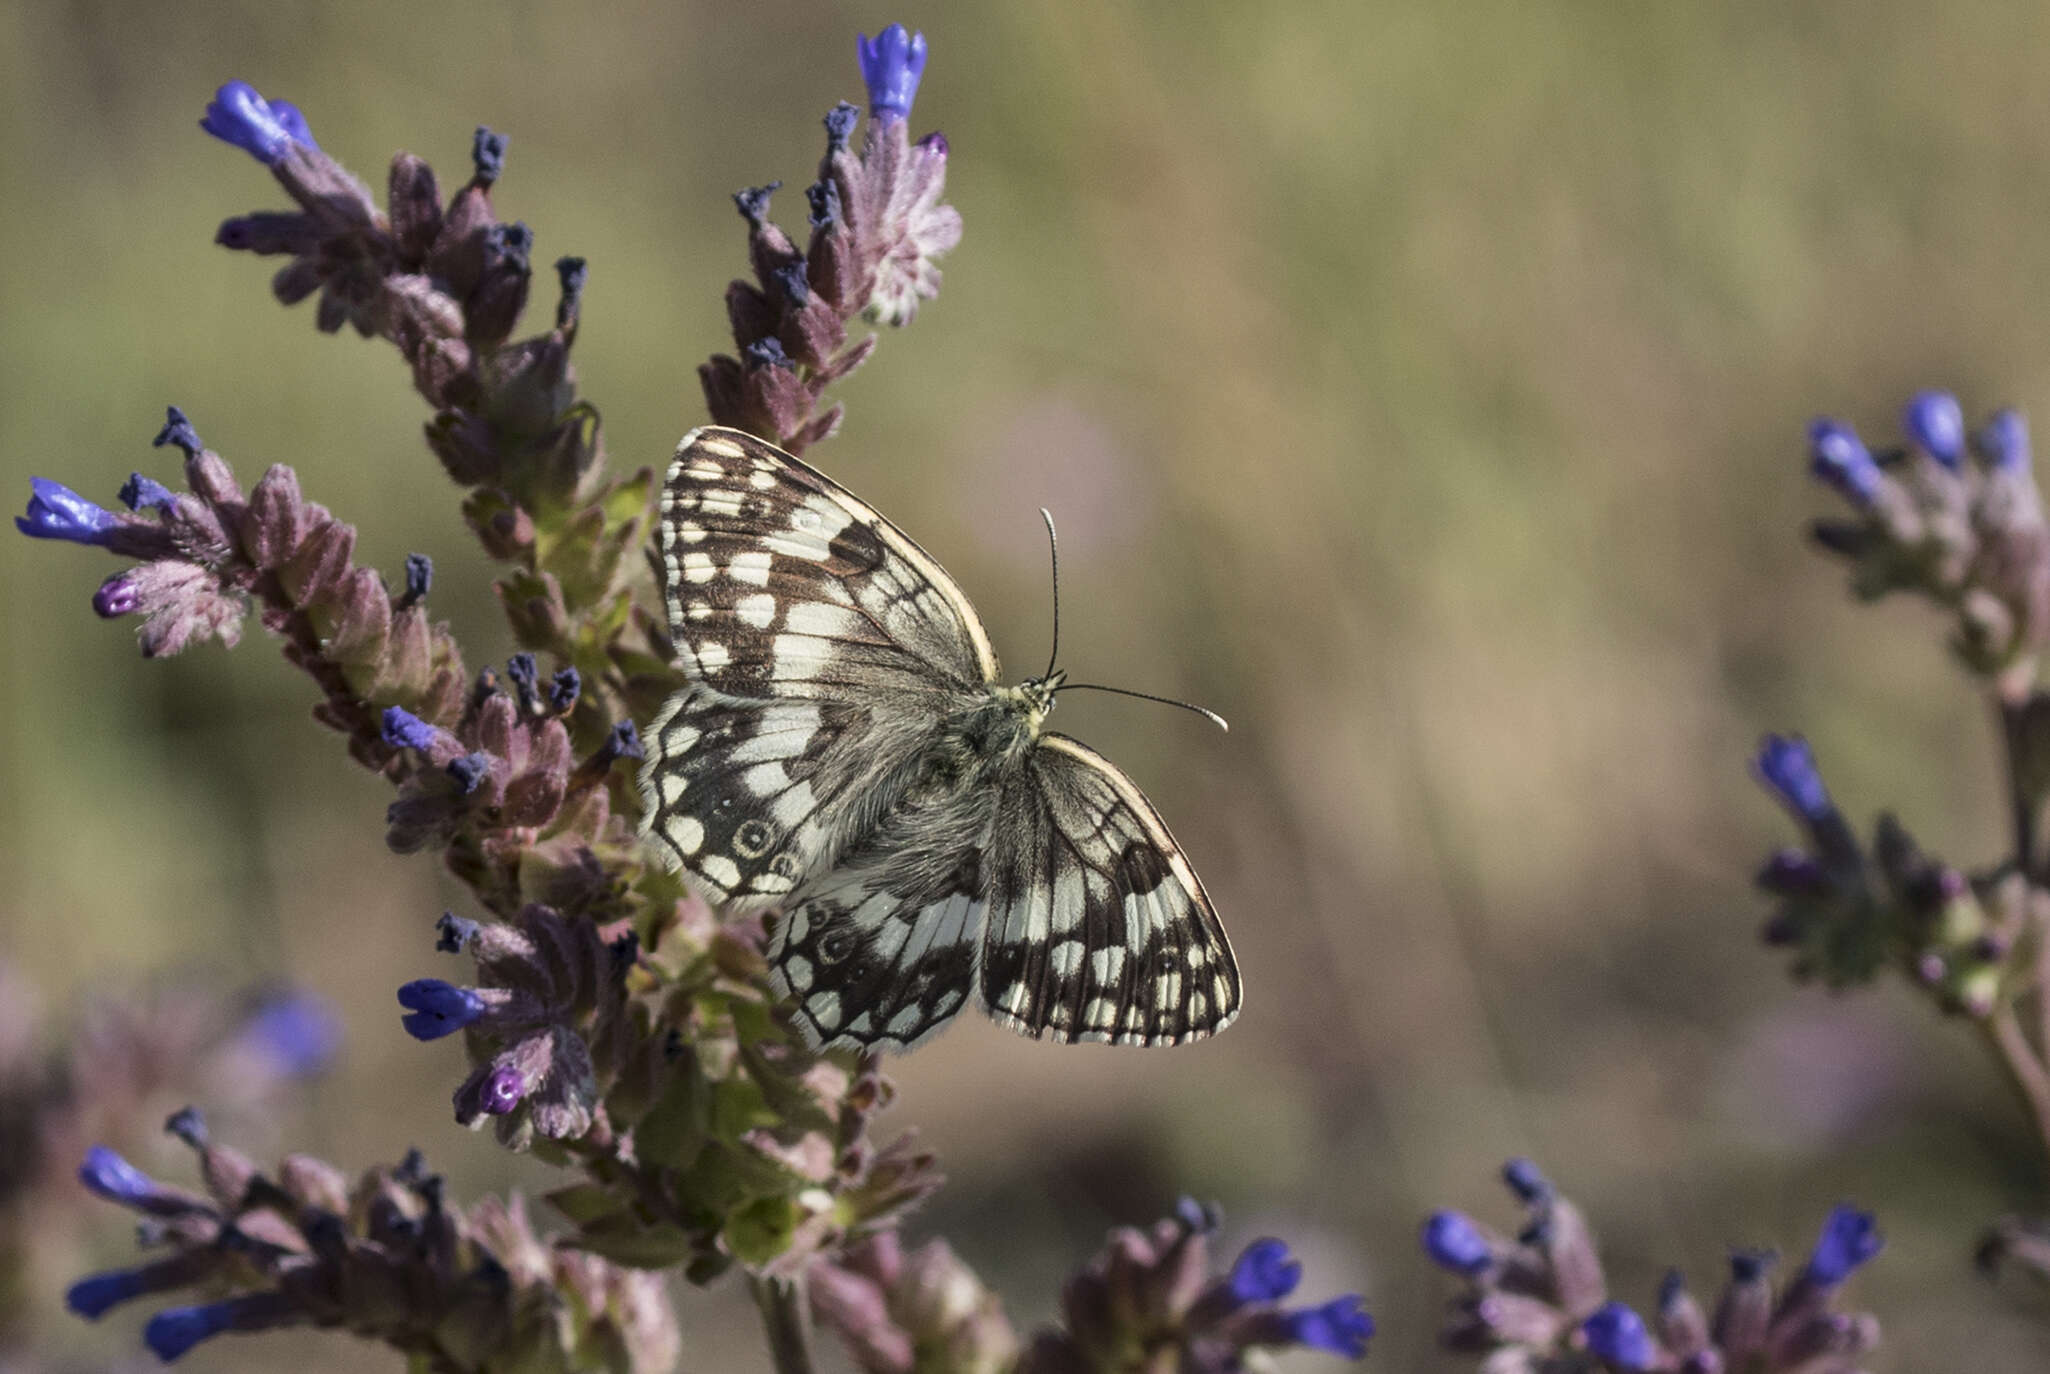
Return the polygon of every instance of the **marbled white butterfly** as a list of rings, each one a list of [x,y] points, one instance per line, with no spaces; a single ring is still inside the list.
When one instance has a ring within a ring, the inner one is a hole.
[[[1001,1025],[1041,1039],[1163,1045],[1204,1037],[1227,1026],[1240,1008],[1240,977],[1226,935],[1196,875],[1152,806],[1125,774],[1079,742],[1042,728],[1066,677],[1061,671],[1005,687],[986,631],[962,591],[934,560],[893,524],[803,461],[739,430],[705,427],[684,436],[663,487],[658,548],[669,626],[688,686],[665,705],[646,732],[644,833],[663,860],[686,871],[706,900],[737,910],[771,909],[771,979],[808,1044],[908,1050],[934,1034],[972,997]]]

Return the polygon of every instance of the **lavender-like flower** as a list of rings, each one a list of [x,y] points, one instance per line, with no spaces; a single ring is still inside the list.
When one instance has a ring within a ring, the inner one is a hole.
[[[88,1190],[105,1199],[133,1206],[144,1206],[161,1194],[160,1185],[110,1148],[96,1145],[89,1150],[80,1165],[78,1177]]]
[[[1996,412],[1978,433],[1977,447],[1992,467],[2006,473],[2020,474],[2030,471],[2032,456],[2027,419],[2017,409],[2005,408]]]
[[[1855,506],[1862,508],[1870,507],[1878,496],[1885,479],[1878,465],[1865,445],[1850,426],[1834,419],[1822,417],[1812,421],[1809,432],[1812,475],[1836,490]]]
[[[1939,390],[1925,390],[1912,397],[1903,411],[1903,426],[1914,443],[1952,471],[1961,468],[1965,445],[1965,427],[1962,410],[1955,396]]]
[[[1618,1301],[1605,1303],[1582,1322],[1581,1331],[1588,1350],[1619,1369],[1637,1371],[1650,1369],[1656,1357],[1653,1339],[1643,1320],[1634,1309]]]
[[[37,477],[31,479],[32,495],[26,513],[15,520],[18,530],[33,538],[61,540],[88,545],[105,545],[120,526],[120,517],[53,480]]]
[[[247,82],[233,81],[220,87],[199,125],[211,135],[244,150],[268,167],[275,167],[296,144],[312,149],[316,146],[302,114],[292,104],[268,102]]]
[[[1428,1257],[1440,1267],[1455,1273],[1469,1276],[1480,1273],[1493,1262],[1493,1251],[1485,1234],[1473,1219],[1458,1211],[1441,1210],[1430,1214],[1421,1229],[1421,1243]]]
[[[139,472],[134,472],[120,490],[119,498],[132,512],[147,509],[162,511],[167,510],[175,503],[175,494],[168,488]]]
[[[869,91],[870,116],[878,121],[901,120],[909,115],[927,59],[927,44],[923,33],[909,34],[901,24],[892,23],[872,40],[863,34],[858,36],[857,48],[864,81]]]
[[[393,706],[385,710],[382,717],[382,726],[385,742],[394,748],[410,748],[424,753],[433,750],[441,740],[443,732],[401,707]]]
[[[1233,1265],[1226,1282],[1232,1297],[1241,1304],[1277,1301],[1290,1295],[1298,1285],[1302,1274],[1301,1263],[1291,1258],[1284,1242],[1271,1238],[1254,1241],[1245,1248]]]
[[[408,1034],[421,1041],[431,1041],[464,1029],[481,1019],[489,1010],[489,1004],[472,989],[458,987],[440,979],[420,979],[401,985],[397,995],[400,1005],[409,1011],[402,1019],[402,1026]]]
[[[1285,1328],[1290,1342],[1353,1360],[1362,1359],[1376,1327],[1372,1317],[1364,1311],[1362,1296],[1347,1294],[1315,1307],[1284,1313]]]
[[[1833,814],[1835,809],[1814,762],[1812,751],[1806,741],[1798,736],[1766,735],[1753,759],[1753,768],[1760,781],[1799,819],[1810,825],[1817,824]]]
[[[1828,1216],[1804,1272],[1807,1279],[1825,1290],[1835,1289],[1858,1269],[1878,1255],[1885,1244],[1873,1215],[1841,1203]]]
[[[1484,1371],[1588,1371],[1590,1357],[1607,1370],[1715,1374],[1855,1374],[1858,1356],[1877,1344],[1877,1324],[1869,1315],[1831,1310],[1842,1279],[1877,1250],[1864,1214],[1833,1215],[1816,1250],[1820,1267],[1775,1296],[1769,1277],[1769,1252],[1740,1251],[1731,1257],[1731,1276],[1710,1320],[1676,1271],[1669,1271],[1659,1288],[1655,1323],[1610,1294],[1593,1234],[1580,1211],[1526,1161],[1513,1161],[1503,1176],[1527,1215],[1516,1240],[1493,1242],[1460,1213],[1438,1212],[1424,1225],[1425,1250],[1465,1284],[1441,1341],[1447,1348],[1474,1357]],[[1478,1257],[1477,1242],[1488,1244],[1490,1262],[1472,1265],[1446,1262]]]

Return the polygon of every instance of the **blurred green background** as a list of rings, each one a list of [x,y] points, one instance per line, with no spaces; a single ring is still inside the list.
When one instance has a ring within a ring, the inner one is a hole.
[[[1232,718],[1229,736],[1139,702],[1071,697],[1058,723],[1115,756],[1154,794],[1204,875],[1241,953],[1248,1007],[1224,1038],[1171,1053],[1036,1046],[973,1018],[898,1067],[900,1110],[946,1159],[953,1182],[911,1231],[946,1233],[1030,1326],[1108,1225],[1156,1217],[1183,1190],[1224,1201],[1232,1239],[1273,1231],[1305,1251],[1310,1297],[1363,1288],[1382,1325],[1371,1368],[1431,1369],[1444,1281],[1415,1253],[1416,1222],[1438,1204],[1510,1221],[1495,1168],[1527,1153],[1590,1211],[1620,1296],[1644,1306],[1669,1262],[1711,1289],[1731,1243],[1805,1248],[1832,1201],[1875,1207],[1891,1242],[1854,1291],[1888,1332],[1874,1369],[2041,1367],[2050,1345],[2040,1307],[1969,1272],[1975,1230],[1997,1211],[2045,1203],[2038,1149],[1969,1035],[1893,987],[1845,999],[1787,985],[1747,877],[1787,828],[1743,770],[1762,729],[1805,730],[1848,810],[1895,806],[1930,846],[1966,863],[1994,857],[2003,838],[1991,723],[1917,606],[1857,612],[1799,527],[1830,503],[1803,477],[1803,424],[1824,409],[1890,436],[1898,402],[1924,384],[2050,416],[2050,81],[2050,12],[2017,5],[1086,4],[948,6],[9,2],[0,7],[0,485],[19,506],[35,473],[107,501],[129,471],[171,472],[147,442],[174,401],[246,480],[286,460],[390,571],[413,549],[436,557],[435,600],[479,663],[511,647],[396,355],[270,302],[267,265],[210,246],[219,219],[283,200],[259,166],[194,127],[214,86],[237,76],[304,109],[323,145],[377,186],[394,148],[425,154],[455,183],[479,121],[511,135],[499,209],[535,226],[538,262],[576,252],[593,264],[576,360],[619,465],[660,462],[702,411],[693,367],[725,342],[720,291],[745,262],[730,190],[782,176],[781,219],[798,224],[827,106],[861,94],[852,36],[896,19],[927,32],[933,55],[912,125],[945,128],[965,234],[940,297],[843,389],[849,423],[816,459],[916,534],[970,589],[1019,676],[1037,668],[1047,632],[1041,503],[1064,525],[1065,665],[1088,678],[1192,696]],[[58,1023],[76,995],[174,969],[237,984],[281,976],[327,991],[347,1016],[347,1053],[280,1137],[355,1167],[421,1144],[464,1196],[548,1177],[449,1123],[460,1051],[402,1037],[391,989],[433,971],[431,920],[460,897],[432,862],[383,850],[384,784],[349,765],[262,634],[154,664],[86,605],[108,559],[1,538],[0,955],[26,969]],[[56,1307],[73,1267],[127,1256],[126,1226],[114,1216],[43,1274],[46,1349],[89,1366],[137,1350],[134,1313],[87,1328]],[[766,1370],[746,1303],[732,1286],[683,1298],[688,1369]],[[328,1337],[228,1339],[191,1358],[206,1368],[399,1368],[399,1359]],[[139,1161],[185,1176],[171,1150]]]

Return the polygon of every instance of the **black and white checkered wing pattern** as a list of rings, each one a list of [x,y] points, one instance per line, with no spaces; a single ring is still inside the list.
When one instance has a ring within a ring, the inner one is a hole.
[[[1153,807],[1126,775],[1087,747],[1060,734],[1043,735],[1024,770],[1001,795],[984,862],[990,903],[979,971],[980,996],[994,1020],[1020,1033],[1050,1040],[1169,1045],[1216,1034],[1235,1018],[1240,1004],[1241,980],[1227,937],[1200,882]]]
[[[688,872],[707,899],[749,908],[780,904],[805,882],[831,869],[866,797],[893,763],[916,755],[938,727],[943,700],[995,681],[997,659],[967,599],[937,563],[897,528],[815,469],[742,431],[708,427],[685,435],[664,484],[657,545],[670,630],[690,687],[669,702],[645,732],[644,830],[659,855]]]

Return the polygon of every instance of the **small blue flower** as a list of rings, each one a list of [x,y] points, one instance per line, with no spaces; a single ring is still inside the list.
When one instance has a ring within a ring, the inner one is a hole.
[[[567,713],[573,708],[580,692],[581,680],[578,670],[572,665],[561,669],[553,675],[548,695],[550,706],[558,713]]]
[[[285,1076],[295,1078],[311,1077],[325,1070],[339,1047],[342,1032],[340,1022],[332,1006],[320,997],[304,992],[290,992],[267,1000],[244,1023],[239,1038],[271,1059]]]
[[[1873,1214],[1860,1211],[1846,1203],[1834,1208],[1826,1220],[1805,1271],[1807,1279],[1824,1288],[1834,1288],[1881,1251],[1884,1241]]]
[[[176,406],[168,406],[166,423],[152,440],[152,447],[176,446],[189,456],[196,456],[203,451],[203,444],[194,427],[181,409]]]
[[[119,517],[53,480],[38,477],[31,479],[32,495],[25,514],[16,518],[15,523],[22,533],[34,538],[56,539],[90,545],[105,544],[119,522]]]
[[[457,784],[462,794],[466,796],[475,793],[489,775],[492,756],[486,751],[475,751],[451,761],[446,768],[447,773]]]
[[[89,1149],[80,1166],[78,1177],[87,1189],[103,1199],[130,1205],[148,1202],[160,1194],[160,1185],[108,1147],[95,1145]]]
[[[1620,1302],[1610,1300],[1586,1318],[1581,1328],[1589,1350],[1600,1358],[1621,1369],[1637,1371],[1650,1368],[1656,1356],[1651,1337],[1641,1317],[1630,1307]]]
[[[643,759],[645,754],[634,723],[630,720],[623,720],[614,725],[600,751],[600,758],[607,764],[620,758]]]
[[[165,1309],[154,1316],[145,1327],[143,1335],[145,1342],[159,1359],[167,1363],[175,1361],[197,1344],[233,1328],[251,1297],[269,1298],[268,1293],[227,1299],[209,1304]]]
[[[1525,1158],[1510,1159],[1503,1167],[1502,1176],[1505,1183],[1520,1201],[1528,1205],[1544,1201],[1553,1195],[1553,1187],[1533,1162]]]
[[[420,979],[402,985],[397,994],[398,1001],[409,1013],[401,1019],[406,1032],[421,1041],[431,1041],[465,1028],[480,1019],[488,1010],[486,1003],[474,990],[455,986],[441,979]]]
[[[909,35],[901,24],[891,24],[873,40],[858,34],[858,53],[864,81],[869,91],[871,116],[877,120],[904,119],[911,110],[927,58],[927,44],[923,33]]]
[[[1485,1236],[1474,1221],[1462,1213],[1450,1210],[1442,1210],[1432,1213],[1421,1228],[1421,1243],[1428,1257],[1441,1267],[1453,1272],[1470,1276],[1484,1272],[1493,1261],[1493,1254]]]
[[[315,145],[300,111],[288,104],[267,102],[250,84],[235,80],[220,87],[200,123],[203,130],[224,141],[245,150],[266,166],[276,167],[295,142],[312,149]]]
[[[1913,441],[1953,471],[1959,468],[1965,448],[1965,427],[1961,406],[1953,395],[1942,391],[1928,390],[1919,393],[1910,400],[1903,412],[1903,425]]]
[[[1245,1248],[1234,1263],[1227,1281],[1228,1290],[1239,1304],[1279,1301],[1294,1291],[1301,1279],[1302,1265],[1290,1257],[1285,1243],[1277,1239],[1266,1238],[1254,1241]]]
[[[72,1284],[67,1291],[65,1301],[68,1309],[81,1317],[95,1320],[115,1306],[151,1290],[144,1271],[130,1269],[110,1271],[86,1277]]]
[[[1284,1314],[1291,1340],[1299,1344],[1351,1359],[1362,1358],[1375,1328],[1373,1320],[1363,1309],[1363,1300],[1359,1295],[1347,1294],[1319,1306]]]
[[[409,604],[420,601],[428,595],[431,588],[434,570],[431,558],[423,553],[410,553],[405,560],[405,588],[404,597]]]
[[[2031,463],[2031,449],[2028,425],[2025,417],[2016,409],[2006,408],[1995,413],[1978,435],[1978,447],[1995,469],[2011,473],[2027,472]]]
[[[1809,429],[1811,474],[1837,491],[1848,501],[1861,508],[1872,505],[1883,483],[1883,474],[1867,448],[1850,426],[1826,416],[1812,421]]]
[[[425,752],[431,749],[437,741],[440,732],[401,707],[393,706],[386,709],[382,718],[382,733],[384,741],[393,748],[409,748]]]
[[[507,663],[507,675],[514,685],[519,699],[523,706],[529,706],[538,701],[538,665],[533,653],[521,652],[511,656]]]
[[[132,511],[139,511],[145,508],[168,510],[175,502],[175,494],[168,488],[139,472],[134,472],[120,490],[119,499]]]
[[[527,1096],[527,1085],[519,1071],[509,1066],[501,1066],[493,1071],[484,1084],[482,1096],[482,1109],[489,1114],[503,1116],[515,1110]]]
[[[1834,811],[1834,806],[1816,768],[1812,753],[1806,741],[1798,736],[1766,735],[1753,761],[1754,771],[1765,786],[1801,819],[1811,824],[1821,821]]]
[[[436,946],[437,952],[458,953],[479,934],[479,923],[471,919],[459,917],[452,911],[445,911],[436,923],[437,939]]]

